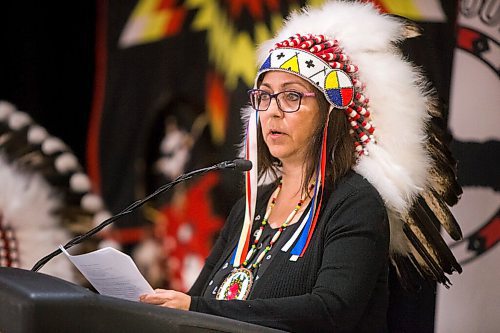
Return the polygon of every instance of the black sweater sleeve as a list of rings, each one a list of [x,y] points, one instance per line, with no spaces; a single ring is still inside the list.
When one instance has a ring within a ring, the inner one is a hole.
[[[371,193],[354,191],[340,203],[332,207],[326,207],[324,214],[328,214],[328,219],[324,234],[324,249],[322,262],[315,285],[311,293],[295,296],[270,299],[259,299],[243,301],[236,300],[226,301],[196,297],[192,297],[191,310],[230,318],[289,331],[320,332],[348,332],[355,329],[370,300],[375,285],[382,269],[386,268],[388,254],[389,232],[386,212],[380,197]]]

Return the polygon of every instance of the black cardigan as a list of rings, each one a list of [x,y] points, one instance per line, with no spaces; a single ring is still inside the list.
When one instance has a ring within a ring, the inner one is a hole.
[[[241,229],[244,212],[244,201],[240,200],[233,208],[216,243],[201,272],[188,294],[192,296],[190,310],[215,315],[294,332],[387,332],[386,317],[388,301],[388,263],[389,227],[386,209],[380,196],[370,183],[353,171],[336,183],[334,191],[326,191],[320,217],[306,253],[295,262],[289,261],[290,253],[274,250],[273,262],[255,284],[247,301],[222,301],[201,297],[214,274],[220,269],[236,245]],[[257,205],[266,204],[273,189],[269,187],[259,191]]]

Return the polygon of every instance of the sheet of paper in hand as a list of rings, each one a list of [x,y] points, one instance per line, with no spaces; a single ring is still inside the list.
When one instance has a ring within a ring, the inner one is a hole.
[[[100,294],[132,301],[138,301],[141,294],[150,293],[154,293],[153,289],[140,272],[130,256],[113,248],[108,247],[84,254],[78,255],[71,255],[61,246],[59,246],[63,252]]]

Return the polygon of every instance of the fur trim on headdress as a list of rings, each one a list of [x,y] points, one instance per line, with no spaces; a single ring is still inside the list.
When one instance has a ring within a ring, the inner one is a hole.
[[[388,210],[391,226],[391,258],[404,284],[411,284],[414,268],[421,275],[448,285],[449,281],[444,273],[460,272],[461,268],[440,236],[436,223],[442,223],[454,238],[461,237],[460,229],[447,206],[455,203],[462,192],[455,178],[455,162],[444,145],[438,146],[436,142],[442,143],[442,137],[430,123],[431,117],[442,116],[436,110],[432,92],[419,70],[403,58],[395,44],[410,36],[414,36],[414,27],[401,19],[393,16],[380,14],[371,3],[332,1],[319,8],[308,8],[290,15],[283,27],[275,37],[261,45],[258,52],[259,65],[268,60],[270,50],[281,47],[282,41],[307,35],[323,35],[337,42],[342,51],[356,67],[357,74],[364,87],[355,86],[355,92],[361,92],[370,100],[366,107],[375,128],[375,139],[365,144],[367,154],[361,154],[355,167],[356,171],[367,179],[380,193]],[[448,171],[442,174],[438,171],[444,168]]]

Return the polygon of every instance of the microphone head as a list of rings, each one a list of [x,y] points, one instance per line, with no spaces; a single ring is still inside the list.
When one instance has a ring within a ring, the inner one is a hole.
[[[235,168],[235,170],[240,171],[248,171],[252,169],[252,162],[248,160],[244,159],[236,159],[233,161]]]

